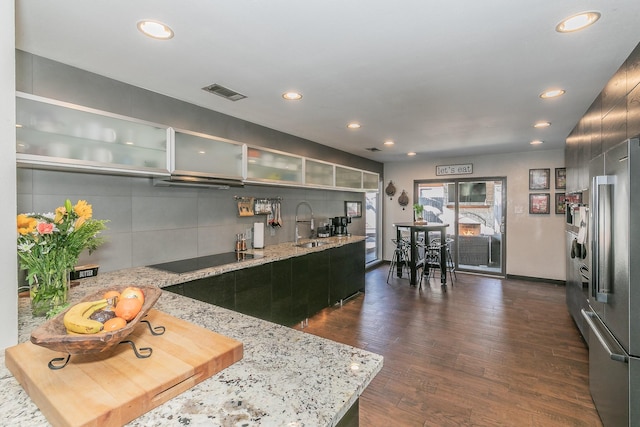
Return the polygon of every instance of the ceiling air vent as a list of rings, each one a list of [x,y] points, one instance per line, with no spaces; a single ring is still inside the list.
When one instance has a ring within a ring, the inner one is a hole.
[[[381,150],[375,147],[369,147],[371,148],[367,148],[365,149],[371,152],[376,152],[381,151]]]
[[[218,84],[212,84],[201,89],[206,91],[222,97],[229,100],[233,101],[237,101],[246,98],[246,96]]]

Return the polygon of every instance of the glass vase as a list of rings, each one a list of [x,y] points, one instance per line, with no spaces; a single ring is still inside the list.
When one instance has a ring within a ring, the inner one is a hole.
[[[30,287],[30,293],[31,307],[33,316],[46,316],[54,313],[59,310],[67,304],[68,295],[70,283],[70,276],[67,270],[62,269],[43,272],[38,272],[33,274],[33,281]]]

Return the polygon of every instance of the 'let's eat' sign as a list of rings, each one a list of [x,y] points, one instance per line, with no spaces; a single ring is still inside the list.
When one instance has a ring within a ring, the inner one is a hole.
[[[442,165],[436,166],[436,176],[445,175],[473,174],[473,164],[460,164],[458,165]]]

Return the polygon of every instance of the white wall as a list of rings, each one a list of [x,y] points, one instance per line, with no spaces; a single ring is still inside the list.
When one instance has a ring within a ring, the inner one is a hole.
[[[512,275],[559,280],[565,280],[565,263],[564,216],[555,214],[554,203],[552,202],[549,215],[529,215],[528,210],[528,181],[530,168],[551,168],[552,180],[550,191],[552,200],[556,191],[561,192],[565,190],[554,190],[553,180],[554,168],[564,167],[564,150],[543,150],[534,152],[440,159],[390,163],[385,164],[383,189],[392,181],[398,191],[391,201],[387,195],[383,196],[383,238],[384,260],[390,260],[393,253],[393,245],[389,239],[396,237],[393,223],[411,221],[413,217],[413,180],[444,178],[436,176],[435,171],[436,165],[473,164],[473,174],[454,176],[463,178],[476,177],[506,177],[507,198],[507,208],[506,273]],[[403,211],[397,200],[402,190],[406,190],[410,200],[409,204]]]
[[[2,280],[0,284],[0,324],[5,325],[0,331],[0,348],[4,349],[17,343],[17,295],[14,283],[17,283],[16,226],[16,192],[15,135],[15,46],[14,1],[1,1],[0,6],[0,142],[0,192],[2,200],[2,209],[0,209],[0,276]]]

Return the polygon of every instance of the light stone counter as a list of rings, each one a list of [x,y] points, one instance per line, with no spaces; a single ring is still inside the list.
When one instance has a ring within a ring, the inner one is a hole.
[[[207,380],[138,418],[129,424],[133,426],[322,426],[335,426],[383,366],[382,356],[312,335],[168,292],[164,292],[154,307],[169,314],[242,342],[244,346],[243,359]],[[294,248],[291,243],[268,247],[261,251],[262,258],[232,265],[179,275],[143,267],[102,274],[94,278],[84,279],[71,292],[72,303],[94,290],[122,284],[166,286],[224,272],[363,240],[359,237],[348,237],[322,247],[309,249]],[[15,426],[37,426],[48,425],[47,421],[5,366],[2,354],[0,370],[0,423]],[[31,317],[28,298],[19,298],[19,342],[29,341],[31,331],[44,320]]]

